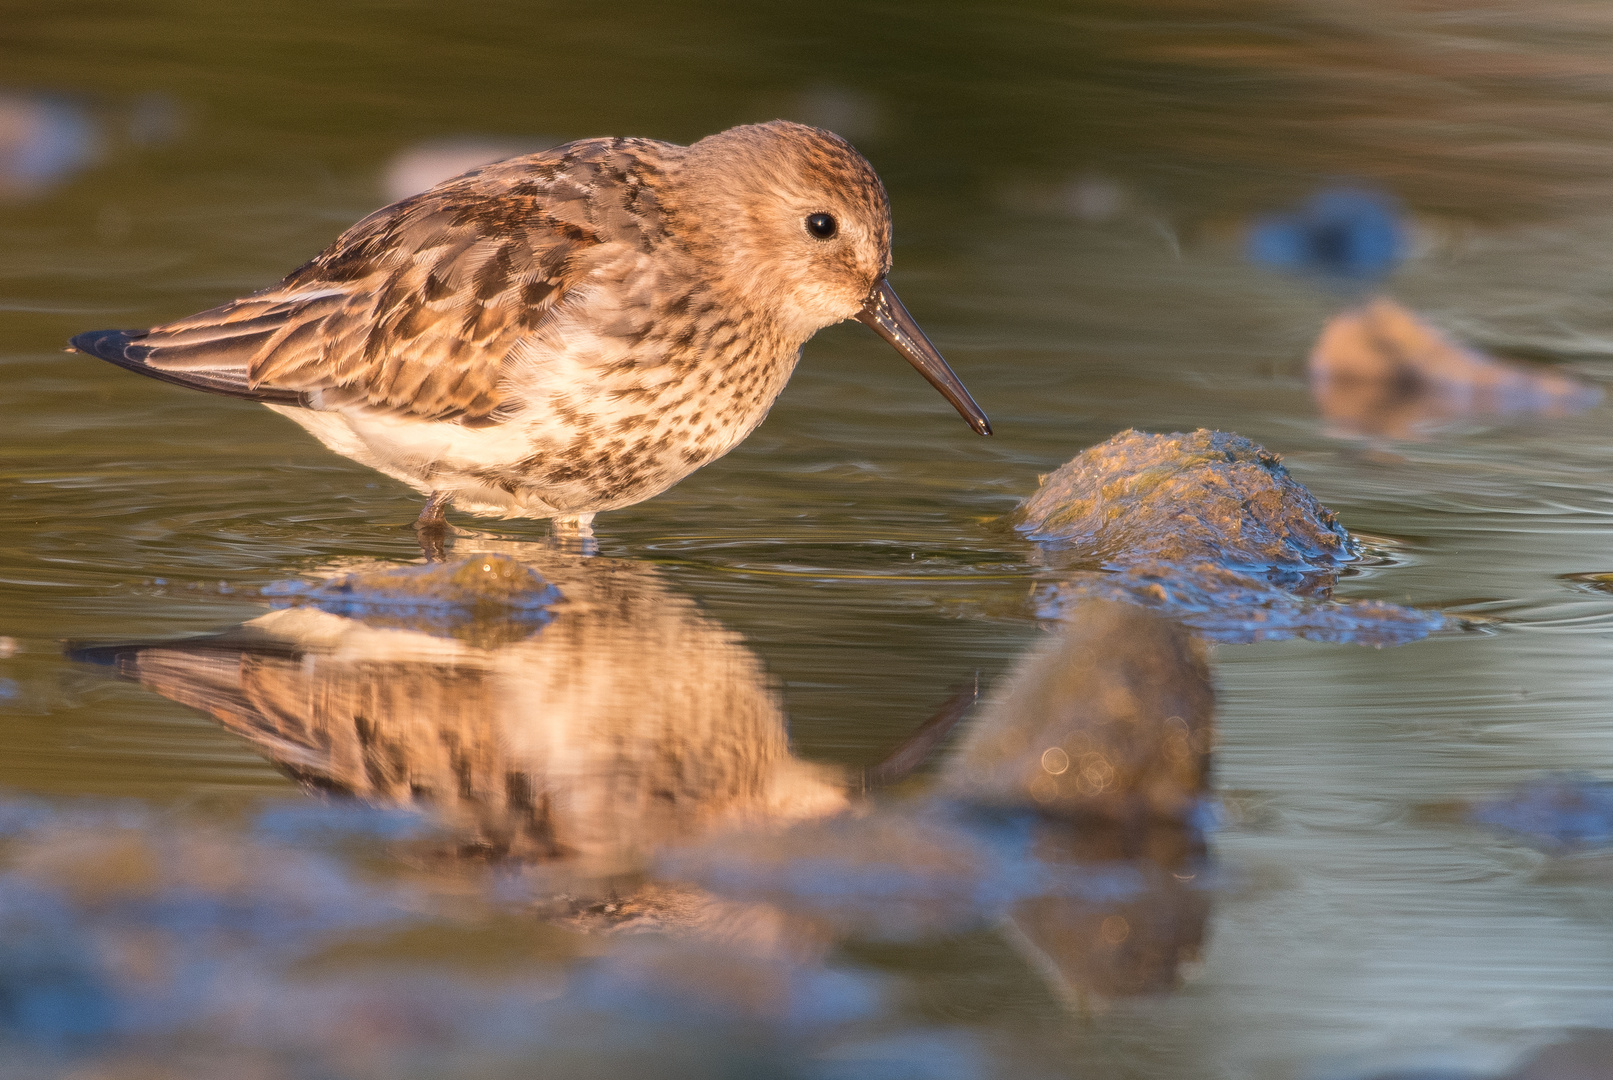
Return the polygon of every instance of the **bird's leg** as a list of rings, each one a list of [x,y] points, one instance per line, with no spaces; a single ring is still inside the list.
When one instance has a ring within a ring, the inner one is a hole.
[[[574,515],[557,515],[551,519],[553,541],[563,549],[574,549],[582,555],[597,555],[598,547],[591,525],[595,513],[583,513]]]
[[[447,492],[433,492],[415,521],[414,528],[424,556],[428,562],[445,562],[447,529],[445,511],[451,497]]]

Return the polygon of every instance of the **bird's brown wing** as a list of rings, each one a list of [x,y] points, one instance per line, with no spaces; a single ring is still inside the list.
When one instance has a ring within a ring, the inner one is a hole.
[[[511,350],[548,318],[603,244],[649,250],[662,231],[654,181],[669,145],[642,140],[594,139],[490,165],[376,212],[346,231],[332,246],[271,289],[143,332],[97,331],[74,337],[73,347],[157,378],[216,393],[328,410],[367,410],[472,424],[496,423],[513,411],[503,386]]]

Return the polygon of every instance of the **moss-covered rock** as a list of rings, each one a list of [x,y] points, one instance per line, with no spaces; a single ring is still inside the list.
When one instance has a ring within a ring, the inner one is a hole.
[[[1201,429],[1191,433],[1151,434],[1129,429],[1083,452],[1044,479],[1041,488],[1018,508],[1010,520],[1022,534],[1082,561],[1104,564],[1215,562],[1225,566],[1303,571],[1330,570],[1357,558],[1357,548],[1346,531],[1282,465],[1279,457],[1240,435]]]
[[[1205,638],[1232,643],[1297,637],[1385,646],[1415,640],[1449,624],[1445,615],[1374,601],[1340,601],[1330,597],[1339,569],[1360,557],[1359,546],[1334,515],[1284,469],[1279,458],[1241,435],[1203,430],[1159,435],[1127,430],[1081,453],[1044,479],[1041,487],[1009,517],[1016,530],[1040,545],[1047,561],[1067,571],[1062,580],[1038,585],[1035,604],[1041,617],[1062,618],[1090,599],[1120,601],[1172,614]]]

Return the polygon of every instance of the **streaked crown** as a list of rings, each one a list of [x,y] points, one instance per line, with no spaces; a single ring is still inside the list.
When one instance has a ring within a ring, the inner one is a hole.
[[[721,264],[727,286],[750,310],[773,315],[787,332],[804,340],[821,327],[855,316],[890,265],[891,221],[887,192],[869,163],[845,140],[830,132],[786,120],[732,128],[691,145],[678,183],[677,202],[696,213],[681,216],[685,226],[702,234],[695,240],[706,258]]]

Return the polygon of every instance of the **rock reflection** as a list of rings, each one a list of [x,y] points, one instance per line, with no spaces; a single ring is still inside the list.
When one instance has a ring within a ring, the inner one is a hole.
[[[1296,211],[1267,215],[1249,229],[1248,254],[1256,262],[1282,271],[1314,276],[1340,288],[1377,281],[1387,276],[1403,258],[1408,245],[1397,202],[1386,194],[1366,188],[1333,187],[1315,193]]]
[[[1201,968],[1211,896],[1199,879],[1206,866],[1199,838],[1191,829],[1158,824],[1129,837],[1112,828],[1087,838],[1047,829],[1039,839],[1037,857],[1051,865],[1080,866],[1113,876],[1116,887],[1108,893],[1076,897],[1048,894],[1020,900],[1007,915],[1012,939],[1061,999],[1077,1007],[1089,1007],[1108,999],[1173,991]]]
[[[1059,618],[1074,605],[1092,599],[1117,600],[1165,610],[1213,641],[1240,642],[1298,637],[1385,646],[1415,640],[1447,625],[1443,615],[1380,602],[1332,600],[1331,593],[1340,569],[1361,557],[1358,546],[1334,515],[1288,474],[1278,457],[1240,435],[1202,430],[1158,436],[1129,430],[1085,451],[1054,472],[1008,519],[1016,529],[1041,546],[1045,560],[1065,571],[1062,581],[1038,589],[1038,609],[1044,617]]]
[[[799,824],[782,832],[731,832],[668,854],[664,870],[728,898],[772,905],[852,937],[905,941],[996,926],[1061,1000],[1077,1005],[1173,988],[1198,962],[1210,906],[1204,838],[1215,698],[1201,648],[1182,627],[1131,605],[1094,603],[1078,608],[1064,631],[1027,657],[993,694],[957,750],[943,762],[934,790],[923,799],[877,804],[867,812]]]

